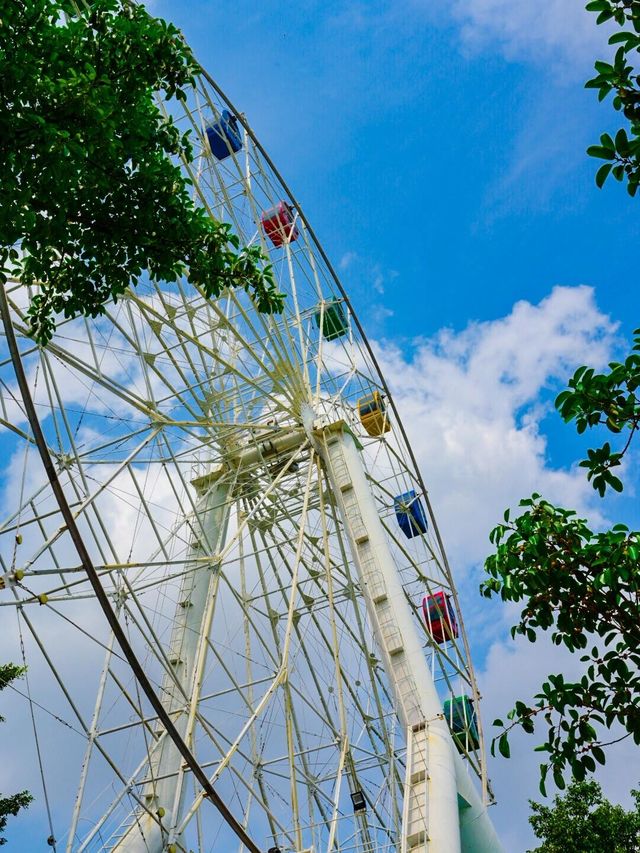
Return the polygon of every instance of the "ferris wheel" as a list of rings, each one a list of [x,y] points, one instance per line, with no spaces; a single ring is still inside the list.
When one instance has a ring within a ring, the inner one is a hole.
[[[6,286],[13,334],[46,444],[79,532],[122,631],[179,735],[228,811],[217,809],[145,695],[100,608],[42,468],[6,345],[0,366],[2,440],[6,460],[0,545],[0,636],[6,658],[26,663],[24,726],[41,779],[33,782],[49,847],[68,853],[177,853],[257,849],[271,853],[499,851],[500,847],[486,813],[492,794],[487,780],[477,688],[455,586],[426,491],[391,396],[348,298],[300,207],[241,115],[204,71],[178,122],[197,142],[198,158],[187,170],[198,203],[217,219],[230,222],[243,245],[261,244],[287,301],[282,315],[261,315],[245,292],[232,289],[213,302],[187,280],[142,283],[97,319],[61,320],[52,343],[39,349],[27,335],[26,309],[30,295],[18,281]]]

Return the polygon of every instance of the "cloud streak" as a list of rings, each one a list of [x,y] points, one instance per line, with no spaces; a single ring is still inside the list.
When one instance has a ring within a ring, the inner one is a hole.
[[[591,66],[595,54],[606,47],[606,30],[596,27],[594,14],[586,11],[582,0],[548,0],[543,4],[530,0],[521,0],[515,3],[510,0],[457,0],[452,7],[452,13],[460,28],[461,35],[466,48],[474,51],[497,48],[507,59],[551,63],[555,66]]]

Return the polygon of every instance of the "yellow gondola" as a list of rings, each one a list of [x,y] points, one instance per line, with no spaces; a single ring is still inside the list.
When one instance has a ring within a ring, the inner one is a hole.
[[[382,394],[376,390],[370,395],[359,399],[358,404],[358,411],[360,420],[364,428],[369,435],[373,437],[378,437],[391,430],[391,425]]]

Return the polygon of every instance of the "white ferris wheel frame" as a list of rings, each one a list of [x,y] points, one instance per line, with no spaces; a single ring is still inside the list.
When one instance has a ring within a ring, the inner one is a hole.
[[[6,289],[14,329],[41,419],[47,426],[48,450],[118,616],[151,656],[155,686],[184,743],[195,749],[206,736],[218,755],[200,764],[212,786],[229,776],[246,795],[241,822],[252,838],[252,813],[261,808],[260,832],[268,825],[272,849],[301,852],[320,839],[323,849],[428,853],[500,850],[485,810],[490,800],[479,714],[480,748],[455,748],[436,684],[453,697],[462,682],[478,709],[479,697],[458,598],[427,493],[391,394],[346,293],[300,207],[244,119],[205,72],[184,115],[203,145],[197,168],[185,164],[197,200],[214,216],[230,220],[243,240],[262,240],[257,183],[263,199],[286,200],[295,212],[301,251],[286,242],[274,264],[287,288],[290,310],[283,321],[258,315],[244,296],[230,291],[216,304],[185,282],[164,286],[151,282],[108,310],[104,320],[61,322],[55,340],[43,350],[33,346],[26,331],[24,290],[17,282]],[[32,616],[34,606],[69,622],[62,609],[92,600],[82,569],[61,554],[67,532],[41,483],[28,495],[26,473],[35,438],[11,412],[22,406],[10,382],[2,377],[1,422],[23,446],[24,467],[18,511],[10,512],[0,530],[12,544],[2,562],[14,598],[0,603],[15,609],[87,739],[65,845],[67,853],[103,850],[132,853],[186,850],[185,835],[195,823],[196,843],[205,851],[200,809],[207,796],[140,696],[133,680],[124,683],[113,633],[98,642],[105,654],[91,715],[83,715]],[[145,560],[121,559],[100,505],[109,493],[136,502],[156,544]],[[414,593],[420,585],[426,590],[444,586],[453,599],[460,625],[460,640],[437,644],[420,625]],[[413,487],[424,501],[433,533],[423,542],[404,545],[393,528],[392,504],[397,483]],[[361,447],[353,395],[375,387],[387,395],[394,431]],[[130,429],[80,443],[81,419],[70,413],[61,379],[68,375],[82,385],[96,410],[85,420],[129,419]],[[247,706],[234,736],[218,731],[202,708],[223,695],[203,691],[212,658],[227,680],[227,692]],[[241,612],[246,671],[244,683],[210,638],[223,600]],[[300,660],[322,706],[320,714],[333,741],[334,761],[322,780],[315,780],[313,757],[329,748],[302,731],[300,717],[318,712],[292,675]],[[242,126],[243,148],[218,165],[207,152],[204,119],[220,119],[222,108],[228,108]],[[108,766],[120,787],[87,832],[80,833],[95,756]],[[171,527],[162,526],[142,462],[164,468],[180,518]],[[283,757],[262,761],[259,729],[278,695],[284,711]],[[325,312],[335,297],[345,306],[349,321],[346,361],[322,335]],[[177,590],[168,644],[145,600],[171,583]],[[103,744],[135,728],[147,750],[137,762],[122,765]],[[300,624],[305,606],[312,637],[334,669],[335,685],[320,684]],[[289,823],[270,803],[265,775],[288,767]],[[354,654],[362,653],[370,692],[367,705],[347,674]],[[371,798],[362,779],[371,768],[388,772],[386,803]],[[114,693],[135,717],[104,728],[103,711]],[[17,558],[25,530],[40,535],[26,561]],[[345,813],[345,794],[367,796],[366,808]],[[368,734],[362,745],[352,736],[355,719]],[[275,594],[282,596],[282,612],[271,615]],[[386,466],[387,479],[377,480],[371,470]],[[394,743],[396,714],[404,744]],[[288,484],[294,474],[301,481],[296,494]],[[237,589],[223,570],[229,560]],[[322,696],[331,687],[332,714]],[[251,782],[243,778],[242,767],[253,767]],[[112,466],[96,480],[94,470]],[[170,549],[177,537],[181,555]],[[118,484],[126,476],[129,494]],[[271,624],[271,641],[262,633]]]

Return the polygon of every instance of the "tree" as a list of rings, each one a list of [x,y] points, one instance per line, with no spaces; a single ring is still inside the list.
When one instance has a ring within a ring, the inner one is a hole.
[[[494,721],[503,730],[496,740],[500,753],[509,756],[508,731],[517,726],[532,734],[539,718],[547,724],[547,742],[536,748],[547,753],[549,764],[541,764],[541,790],[550,765],[557,786],[564,787],[563,772],[569,768],[578,781],[606,760],[605,748],[612,742],[605,732],[617,728],[613,741],[627,736],[640,746],[640,533],[618,524],[608,531],[594,532],[575,512],[554,506],[536,494],[520,503],[525,512],[513,519],[509,510],[490,536],[497,552],[484,563],[488,577],[481,586],[484,596],[499,595],[503,601],[524,602],[519,621],[512,627],[512,636],[522,635],[534,643],[540,631],[551,631],[551,641],[581,655],[586,670],[579,681],[568,680],[560,673],[549,676],[531,702],[518,701],[508,716],[509,723]],[[579,433],[599,427],[607,430],[620,444],[614,449],[609,440],[589,452],[581,464],[595,489],[603,497],[609,487],[621,492],[624,483],[613,471],[621,466],[640,423],[640,329],[636,332],[634,347],[624,362],[610,364],[603,374],[585,366],[578,369],[555,403],[565,422],[574,422]]]
[[[546,726],[546,741],[535,748],[547,758],[540,766],[540,789],[546,794],[545,781],[550,768],[556,785],[563,789],[568,771],[578,782],[606,761],[606,746],[627,737],[640,744],[640,534],[619,523],[607,531],[595,532],[574,511],[554,506],[536,494],[520,503],[523,512],[514,518],[508,510],[490,536],[496,552],[485,561],[486,579],[481,586],[482,595],[524,605],[511,633],[535,642],[540,632],[550,632],[552,641],[581,656],[585,672],[579,680],[568,680],[560,673],[549,675],[532,701],[517,701],[505,721],[494,720],[500,731],[491,745],[507,758],[510,754],[509,734],[515,726],[531,734],[540,722]],[[594,428],[607,431],[611,438],[588,452],[581,465],[601,498],[608,490],[623,491],[620,468],[640,424],[640,329],[635,332],[634,346],[625,361],[611,363],[601,374],[586,366],[580,367],[555,402],[564,422],[574,422],[579,434]],[[601,100],[615,89],[614,105],[630,120],[630,140],[625,130],[619,130],[611,147],[605,134],[602,145],[588,150],[592,154],[612,161],[598,171],[597,182],[601,187],[610,171],[620,181],[626,176],[629,193],[635,195],[640,178],[640,76],[634,76],[626,57],[640,48],[640,0],[593,0],[586,8],[598,12],[598,23],[613,19],[622,26],[630,22],[634,30],[615,33],[608,41],[620,45],[613,63],[596,62],[599,75],[586,85],[599,89]]]
[[[634,197],[640,184],[640,80],[637,65],[640,48],[640,0],[592,0],[585,8],[598,14],[597,23],[601,24],[614,19],[621,29],[610,37],[609,44],[618,46],[613,63],[599,60],[594,64],[598,75],[586,83],[586,87],[597,89],[600,101],[613,92],[613,106],[616,111],[621,111],[628,122],[628,128],[620,128],[614,137],[606,133],[601,136],[600,145],[591,146],[588,150],[589,155],[608,161],[599,168],[595,181],[601,188],[610,174],[619,181],[626,180],[628,193]]]
[[[16,816],[21,808],[27,808],[33,798],[27,790],[6,797],[0,796],[0,845],[6,844],[6,839],[2,835],[5,829],[7,822],[9,816]],[[24,673],[25,669],[12,664],[2,664],[0,667],[0,691],[6,688],[13,681]],[[4,722],[4,718],[0,716],[0,722]]]
[[[212,298],[228,287],[242,287],[250,291],[260,311],[282,311],[283,298],[258,247],[242,248],[228,225],[213,220],[190,200],[189,185],[176,161],[192,162],[193,151],[188,133],[180,133],[170,115],[160,110],[154,92],[169,104],[185,101],[200,69],[177,29],[127,0],[0,0],[0,279],[18,275],[26,285],[39,284],[29,308],[31,332],[40,343],[47,343],[55,327],[55,314],[98,316],[108,299],[116,299],[145,273],[156,280],[174,280],[185,273]]]
[[[594,781],[582,782],[573,782],[569,787],[565,796],[555,798],[553,806],[549,807],[530,801],[532,812],[529,821],[537,838],[543,843],[528,853],[616,853],[637,853],[640,849],[640,791],[632,791],[635,802],[635,810],[627,812],[621,806],[612,804],[603,797],[600,786]]]

